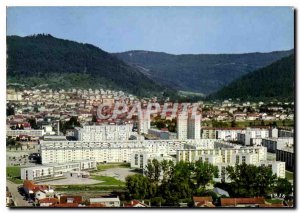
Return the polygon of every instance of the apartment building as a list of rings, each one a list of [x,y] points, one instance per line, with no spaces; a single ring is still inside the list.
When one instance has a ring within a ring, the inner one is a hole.
[[[144,110],[141,112],[140,113],[138,117],[138,133],[141,134],[148,134],[148,130],[150,129],[151,125],[151,121],[150,112],[146,111],[148,110]]]
[[[279,129],[278,136],[279,137],[294,137],[294,130],[293,129],[291,130]]]
[[[217,137],[217,132],[215,128],[207,127],[203,127],[201,130],[201,138],[204,139],[216,139]]]
[[[261,145],[267,147],[267,151],[272,153],[276,153],[276,150],[285,147],[292,147],[294,143],[294,138],[290,137],[285,138],[281,137],[283,138],[266,138],[262,139],[262,141]]]
[[[190,139],[200,139],[201,137],[201,115],[192,115],[192,113],[184,114],[186,113],[180,113],[177,118],[177,137],[179,140]]]
[[[141,152],[149,152],[169,154],[176,154],[177,149],[183,149],[184,144],[188,143],[195,142],[195,140],[139,140],[117,141],[104,141],[100,142],[86,141],[48,141],[40,140],[40,151],[42,160],[42,164],[55,163],[62,163],[83,160],[93,160],[97,162],[130,162],[132,153]],[[199,140],[198,143],[208,143],[208,141],[203,141]]]
[[[162,161],[164,160],[176,162],[176,158],[169,155],[156,153],[142,152],[138,152],[140,153],[133,153],[131,157],[130,167],[144,170],[146,168],[147,164],[149,161],[150,160],[157,159],[155,160]]]
[[[96,169],[96,165],[97,165],[95,161],[87,160],[83,160],[85,161],[71,162],[70,162],[62,164],[48,164],[41,166],[29,167],[25,168],[21,168],[21,179],[24,180],[30,180],[37,181],[45,179],[49,179],[54,178],[61,177],[65,176],[67,172],[78,171],[91,170]]]
[[[237,141],[241,143],[246,146],[255,145],[260,145],[261,141],[262,141],[261,139],[269,137],[269,129],[265,128],[247,128],[245,133],[238,133],[237,136]]]
[[[229,181],[228,177],[226,173],[226,167],[244,163],[249,164],[260,166],[261,165],[266,165],[271,167],[274,175],[275,173],[279,177],[285,178],[285,163],[281,162],[267,161],[267,151],[266,147],[235,147],[233,148],[225,148],[203,149],[189,149],[177,150],[177,161],[183,161],[194,162],[198,160],[205,161],[214,165],[218,167],[219,171],[219,177],[214,180],[217,181]]]
[[[76,127],[74,132],[74,136],[79,140],[82,141],[110,141],[117,140],[121,141],[128,140],[133,133],[132,131],[133,127],[133,124],[112,125],[108,124],[103,124],[101,125],[85,126],[81,128],[80,127]]]
[[[31,137],[42,137],[45,133],[43,129],[38,130],[34,129],[27,129],[25,130],[6,130],[6,136],[9,137],[14,137],[12,138],[20,137],[20,135],[25,135]]]
[[[237,141],[238,137],[238,133],[246,133],[245,128],[219,128],[221,129],[216,129],[216,137],[217,139],[221,139],[227,141]]]
[[[294,173],[295,169],[295,158],[294,147],[281,147],[276,149],[276,159],[277,161],[281,161],[285,162],[286,166],[287,169],[293,171]]]

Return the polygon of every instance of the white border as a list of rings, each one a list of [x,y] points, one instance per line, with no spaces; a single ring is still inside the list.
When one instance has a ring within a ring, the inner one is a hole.
[[[0,210],[9,211],[9,209],[5,207],[5,191],[6,183],[5,170],[6,164],[5,159],[5,134],[6,104],[6,47],[6,7],[9,6],[292,6],[299,9],[300,0],[225,0],[205,0],[207,1],[199,0],[139,0],[109,0],[105,1],[99,0],[64,0],[66,1],[58,0],[28,0],[24,1],[18,0],[2,0],[0,3],[0,43],[1,48],[0,57],[1,64],[0,89],[1,93],[0,100],[1,105],[0,109],[1,119],[0,125],[1,133],[1,143],[0,156],[3,156],[1,162],[0,161],[1,166],[0,193]],[[245,209],[245,211],[250,211],[261,212],[264,210],[254,209]],[[297,183],[297,194],[299,197],[299,177]],[[299,106],[297,106],[297,121],[299,117]],[[172,209],[164,210],[155,209],[155,211],[172,211]],[[218,210],[210,210],[210,212],[217,212],[225,209],[220,209]],[[300,95],[297,84],[297,99]],[[297,82],[300,82],[300,75],[297,75]],[[297,153],[300,153],[299,150],[300,145],[298,144],[297,147]],[[55,209],[56,212],[62,212],[65,210]],[[297,26],[295,30],[299,29],[299,22],[296,22]],[[296,131],[299,133],[299,124]],[[87,210],[81,209],[79,211],[85,211]],[[299,61],[297,56],[297,65]],[[95,210],[99,212],[104,210]],[[34,209],[29,209],[27,211],[30,211]],[[115,212],[119,210],[111,210]],[[297,139],[295,143],[298,143]],[[22,211],[26,211],[24,208]],[[299,162],[298,160],[296,166]]]

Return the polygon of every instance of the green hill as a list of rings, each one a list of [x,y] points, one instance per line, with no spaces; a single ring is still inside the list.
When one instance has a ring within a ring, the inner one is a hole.
[[[135,68],[128,65],[114,56],[104,51],[99,48],[89,44],[84,44],[56,38],[50,35],[39,34],[38,35],[22,37],[16,36],[7,36],[7,79],[10,84],[16,83],[23,84],[27,87],[37,86],[46,84],[50,88],[101,88],[121,90],[141,96],[159,95],[165,92],[172,93],[173,91],[163,86],[159,85]]]
[[[201,93],[205,95],[210,94],[217,91],[234,80],[246,74],[255,70],[266,66],[278,60],[291,54],[293,50],[287,51],[279,51],[267,53],[226,54],[198,54],[174,55],[160,52],[142,51],[132,51],[114,54],[125,62],[136,67],[150,78],[163,85],[171,87],[177,90],[191,92]]]
[[[255,71],[241,77],[219,91],[212,95],[210,98],[217,99],[239,98],[243,100],[249,100],[276,99],[281,101],[284,100],[294,100],[295,91],[295,59],[294,54],[291,55],[273,63],[265,68],[259,69]]]

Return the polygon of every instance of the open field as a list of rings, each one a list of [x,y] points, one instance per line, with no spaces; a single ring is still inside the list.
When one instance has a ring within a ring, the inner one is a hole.
[[[97,166],[97,170],[99,171],[103,171],[111,168],[129,168],[130,166],[130,164],[128,163],[113,163],[111,164],[101,164]]]
[[[11,167],[6,167],[6,175],[7,179],[17,184],[20,184],[24,182],[20,179],[21,174],[20,171],[21,167],[15,166],[9,166]]]

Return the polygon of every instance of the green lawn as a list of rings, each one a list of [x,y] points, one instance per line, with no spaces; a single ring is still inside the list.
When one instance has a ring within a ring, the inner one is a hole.
[[[97,170],[103,171],[104,170],[112,168],[119,168],[117,167],[122,168],[129,168],[130,166],[130,164],[128,163],[118,163],[114,164],[101,164],[97,166]]]
[[[56,191],[113,191],[115,190],[120,191],[124,190],[124,186],[114,186],[104,185],[93,184],[89,185],[72,185],[56,186],[54,187]]]
[[[278,199],[266,199],[266,202],[274,204],[277,204],[282,203],[282,200]]]
[[[21,167],[15,166],[9,166],[11,167],[6,167],[6,175],[7,179],[15,183],[20,184],[24,182],[20,179],[21,174],[20,169],[21,171]]]
[[[119,190],[124,190],[125,184],[125,183],[113,177],[105,176],[91,176],[92,179],[102,181],[104,182],[94,184],[80,185],[73,185],[55,186],[55,190],[60,191],[112,191],[116,190],[121,191]]]
[[[6,172],[8,177],[20,177],[21,173],[20,168],[21,170],[21,167],[15,166],[9,166],[11,167],[6,167]]]
[[[289,180],[293,180],[293,172],[287,171],[286,172],[286,178]]]
[[[117,178],[106,176],[92,176],[91,178],[95,180],[103,181],[105,182],[97,183],[97,185],[113,185],[124,186],[124,182],[121,181],[116,179]]]

